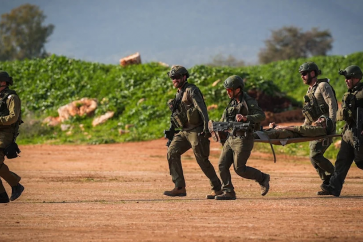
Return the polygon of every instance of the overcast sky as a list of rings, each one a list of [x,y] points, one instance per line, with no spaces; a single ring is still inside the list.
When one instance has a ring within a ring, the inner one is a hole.
[[[0,0],[0,14],[7,13],[12,9],[26,3],[38,5],[47,17],[44,24],[53,24],[55,28],[46,45],[46,50],[51,53],[88,61],[110,64],[118,64],[121,58],[139,51],[143,63],[154,61],[160,61],[171,65],[178,64],[189,67],[210,62],[214,56],[221,54],[225,56],[232,55],[239,60],[243,60],[249,64],[257,64],[259,50],[265,46],[264,41],[271,36],[271,30],[293,25],[301,28],[305,31],[317,26],[321,30],[329,29],[334,39],[333,48],[328,55],[344,55],[363,50],[363,0],[357,0],[182,0],[30,0]]]

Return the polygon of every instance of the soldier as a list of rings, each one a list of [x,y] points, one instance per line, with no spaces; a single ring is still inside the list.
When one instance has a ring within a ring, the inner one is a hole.
[[[345,121],[345,125],[343,128],[341,146],[336,159],[335,169],[329,184],[322,184],[321,189],[326,192],[325,195],[333,195],[339,198],[343,185],[344,181],[353,161],[354,160],[358,168],[363,169],[363,143],[357,140],[362,137],[362,133],[357,132],[358,128],[362,131],[362,122],[358,123],[357,120],[357,108],[363,108],[363,85],[360,81],[362,78],[362,70],[357,66],[353,65],[348,67],[344,70],[340,70],[338,74],[345,76],[345,81],[349,91],[344,94],[342,102],[342,106],[337,115],[337,121]],[[360,125],[360,128],[356,125]]]
[[[4,71],[0,71],[0,177],[4,179],[12,188],[12,194],[9,200],[13,201],[17,199],[23,192],[24,188],[19,182],[21,178],[16,174],[9,170],[8,166],[4,162],[5,156],[7,149],[14,141],[15,144],[15,139],[18,133],[18,129],[21,122],[21,103],[19,98],[15,91],[10,90],[8,86],[13,84],[12,76],[11,78],[8,73]],[[0,203],[8,203],[9,199],[8,195],[0,179]]]
[[[236,173],[243,178],[254,180],[260,184],[261,188],[261,195],[263,196],[267,194],[269,190],[270,175],[264,173],[252,167],[246,166],[247,161],[251,153],[254,143],[254,138],[253,131],[249,131],[242,135],[238,131],[235,135],[229,134],[228,137],[223,146],[219,161],[219,169],[220,175],[223,185],[223,194],[215,196],[215,200],[235,200],[236,196],[231,179],[230,168],[232,164]],[[221,118],[220,122],[251,122],[257,125],[258,124],[265,119],[265,114],[254,99],[250,97],[247,93],[243,91],[244,87],[244,83],[241,77],[234,75],[227,78],[224,83],[224,86],[230,99],[230,101]]]
[[[334,90],[330,84],[328,79],[318,79],[318,75],[321,75],[321,70],[319,70],[317,65],[313,62],[308,62],[300,65],[299,72],[305,85],[310,85],[304,98],[305,103],[303,109],[303,113],[305,117],[304,125],[309,125],[319,117],[323,115],[330,118],[333,122],[336,128],[336,122],[337,102]],[[328,138],[323,140],[310,141],[310,161],[321,179],[323,184],[328,184],[331,176],[334,171],[334,166],[328,159],[323,156],[325,152],[332,143],[332,138]],[[318,191],[316,195],[324,195],[325,191]]]
[[[335,128],[333,123],[331,119],[322,115],[319,119],[311,124],[313,125],[290,126],[276,126],[274,122],[269,124],[269,129],[263,132],[271,139],[284,139],[288,138],[309,137],[313,137],[329,135],[333,132]],[[260,139],[257,133],[254,134],[255,139]]]
[[[210,146],[208,124],[209,119],[206,106],[201,92],[198,87],[187,82],[189,74],[185,67],[177,65],[173,65],[168,75],[173,82],[173,86],[178,89],[175,99],[169,101],[169,107],[172,111],[171,121],[172,127],[181,129],[181,131],[174,136],[168,148],[167,156],[170,172],[175,188],[170,191],[165,191],[163,195],[172,196],[186,196],[186,186],[181,161],[181,155],[191,148],[192,149],[198,164],[206,176],[209,178],[212,190],[211,194],[207,195],[207,199],[214,199],[215,196],[221,194],[221,183],[212,164],[209,160]]]

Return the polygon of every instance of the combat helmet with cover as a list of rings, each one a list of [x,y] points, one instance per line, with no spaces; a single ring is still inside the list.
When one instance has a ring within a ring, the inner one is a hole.
[[[319,70],[318,66],[313,62],[305,62],[307,63],[303,63],[299,68],[299,73],[306,72],[316,71],[315,72],[316,76],[321,75],[321,70]]]
[[[10,77],[8,73],[5,71],[0,71],[0,82],[3,82],[4,81],[8,83],[8,85],[13,85],[13,81],[12,77]]]
[[[339,74],[342,75],[344,75],[346,79],[356,78],[360,80],[362,79],[362,71],[359,67],[355,65],[350,65],[352,66],[348,66],[345,70],[339,70]]]
[[[167,71],[167,73],[170,78],[174,78],[178,79],[183,76],[186,75],[187,79],[189,76],[189,74],[186,68],[182,66],[178,65],[173,65],[170,70],[168,73]]]
[[[242,78],[236,75],[233,75],[229,77],[224,81],[224,85],[225,89],[229,89],[236,90],[237,88],[241,88],[241,92],[244,88],[244,83]]]

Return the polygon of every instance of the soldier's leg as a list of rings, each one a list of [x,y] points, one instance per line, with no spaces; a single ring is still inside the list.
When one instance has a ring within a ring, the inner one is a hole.
[[[310,159],[311,163],[316,170],[322,180],[324,184],[329,184],[329,182],[330,178],[334,171],[334,165],[326,158],[324,156],[325,151],[327,150],[331,143],[331,139],[329,139],[325,141],[311,141],[310,144]]]
[[[10,202],[9,197],[2,183],[1,178],[0,179],[0,203],[6,203]]]
[[[209,178],[212,189],[212,190],[217,191],[221,190],[221,182],[217,175],[215,170],[213,166],[209,160],[210,148],[210,143],[209,139],[201,135],[198,135],[198,132],[189,132],[187,135],[187,139],[188,139],[191,145],[198,164],[206,176]]]
[[[0,178],[0,194],[1,194],[5,192],[6,192],[6,191]]]
[[[355,153],[355,149],[348,143],[342,139],[341,143],[341,147],[338,153],[336,162],[335,163],[335,169],[333,174],[330,180],[330,184],[327,187],[331,194],[335,196],[340,196],[344,181],[354,159]]]
[[[181,155],[191,148],[191,146],[189,142],[186,138],[185,136],[185,132],[180,132],[176,135],[175,135],[169,147],[168,148],[167,154],[167,158],[169,165],[170,175],[172,176],[172,180],[175,184],[175,187],[184,187],[186,186],[181,162]]]
[[[222,188],[224,192],[234,192],[234,187],[231,180],[230,168],[233,163],[233,152],[230,146],[229,142],[230,138],[224,143],[222,151],[219,160],[219,171],[222,182]]]
[[[363,144],[362,144],[359,149],[359,151],[355,150],[355,155],[354,160],[356,164],[356,165],[358,168],[363,170]]]
[[[231,146],[234,152],[234,163],[233,163],[235,171],[238,175],[244,178],[249,179],[255,180],[256,182],[261,183],[264,179],[263,173],[259,170],[255,168],[247,166],[246,164],[249,157],[250,157],[251,151],[254,145],[254,141],[250,134],[245,138],[233,137],[233,143]]]
[[[4,155],[3,151],[0,151],[0,177],[4,179],[11,187],[13,187],[17,185],[21,179],[18,175],[13,172],[10,171],[8,167],[4,162]]]

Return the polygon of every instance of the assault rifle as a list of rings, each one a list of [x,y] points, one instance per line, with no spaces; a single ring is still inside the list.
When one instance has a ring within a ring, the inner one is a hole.
[[[353,134],[354,148],[359,151],[359,147],[363,144],[363,135],[360,133],[362,133],[363,119],[363,108],[359,107],[357,109],[356,126],[356,128],[352,130],[354,131]]]
[[[164,130],[164,137],[168,139],[166,146],[170,147],[169,146],[171,143],[175,134],[179,132],[175,130],[175,125],[173,121],[172,120],[173,114],[177,109],[178,106],[181,101],[181,98],[183,94],[183,90],[179,95],[179,97],[168,101],[168,106],[171,112],[170,122],[170,126],[169,130]]]
[[[238,122],[215,122],[211,120],[210,120],[208,124],[208,128],[214,140],[218,142],[218,141],[222,143],[226,140],[227,136],[226,132],[234,136],[246,136],[247,132],[253,132],[253,127],[254,125],[250,122],[244,122],[246,123]]]
[[[168,146],[170,145],[175,134],[179,133],[179,130],[175,130],[175,128],[173,124],[171,124],[169,130],[164,130],[164,137],[168,139],[168,140],[166,144],[166,146],[170,147]]]

